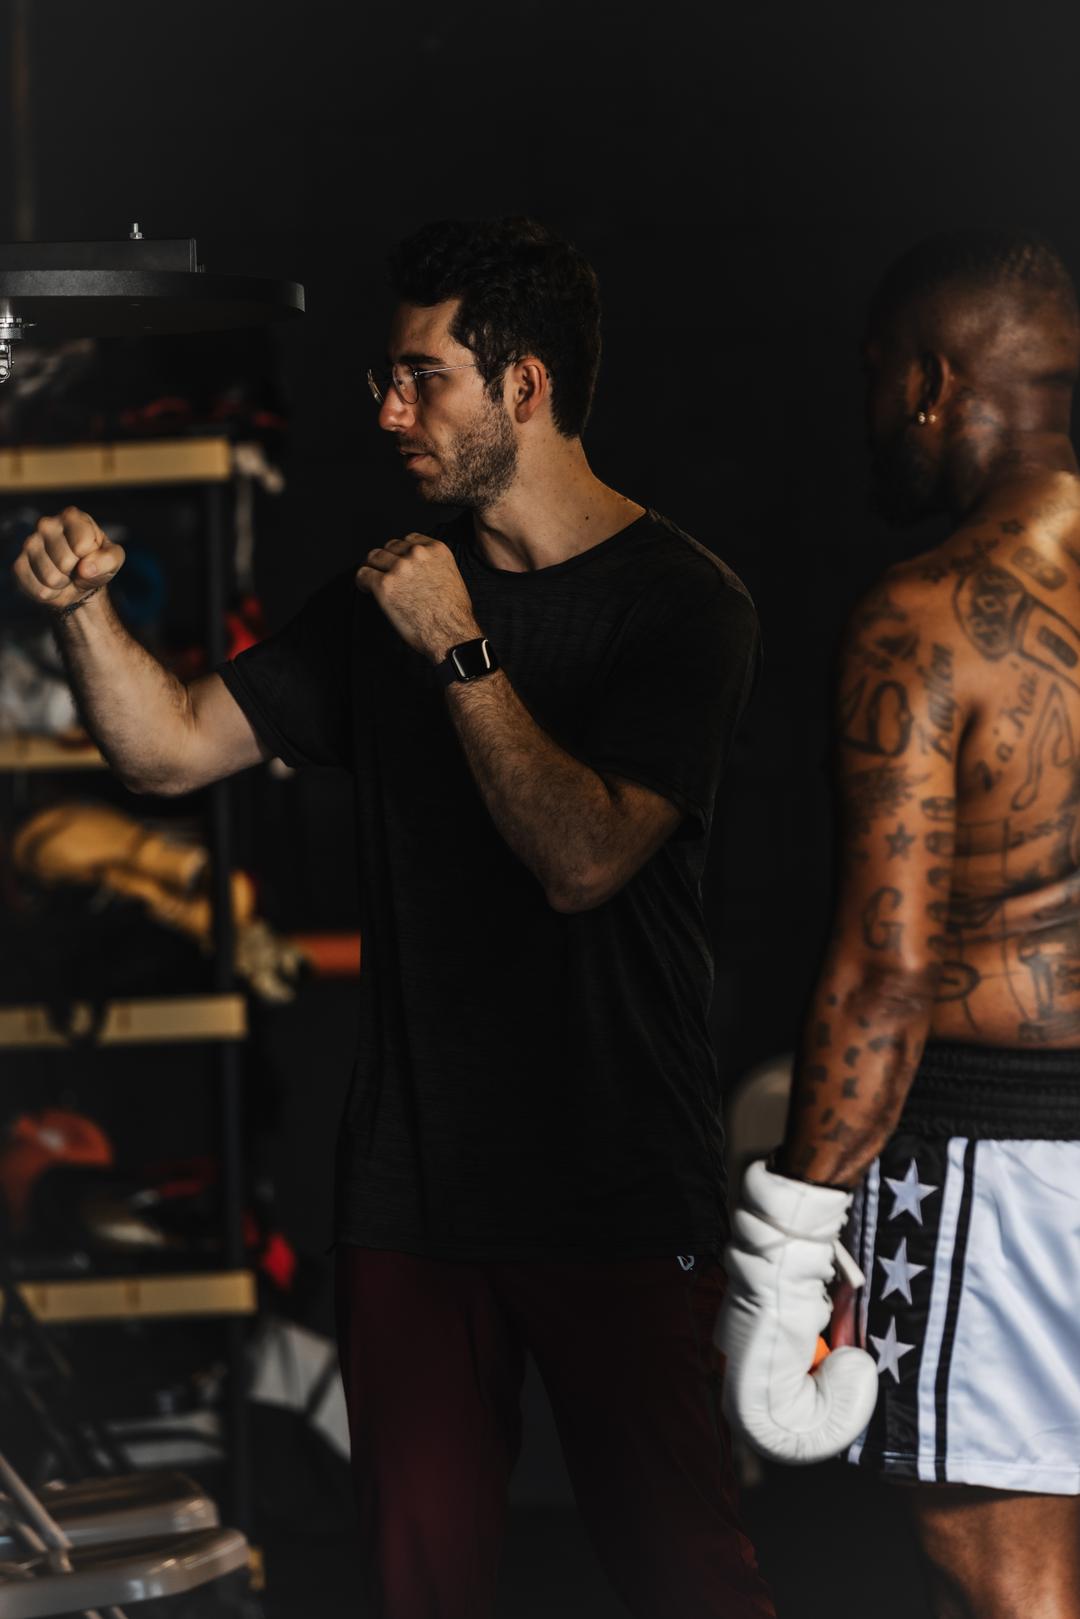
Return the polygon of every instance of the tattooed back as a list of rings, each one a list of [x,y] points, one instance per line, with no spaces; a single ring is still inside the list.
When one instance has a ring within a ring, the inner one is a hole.
[[[933,1037],[1040,1048],[1080,1046],[1080,479],[1054,473],[1020,504],[1003,493],[936,550],[893,570],[863,604],[853,621],[839,715],[846,784],[845,860],[876,873],[861,918],[866,945],[896,955],[912,945],[935,962]]]

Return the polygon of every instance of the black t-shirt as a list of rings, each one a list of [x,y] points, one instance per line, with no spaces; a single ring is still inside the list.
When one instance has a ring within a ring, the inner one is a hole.
[[[336,1230],[339,1241],[459,1259],[594,1258],[708,1252],[725,1238],[722,1138],[716,1070],[707,1021],[713,973],[699,890],[715,794],[737,722],[752,686],[760,647],[754,605],[733,572],[668,521],[650,512],[621,532],[560,564],[529,572],[500,571],[482,558],[467,517],[444,532],[472,598],[476,618],[533,718],[559,745],[594,769],[632,779],[664,795],[685,813],[678,830],[613,899],[586,913],[557,914],[537,881],[496,832],[469,771],[435,670],[399,638],[371,597],[356,590],[351,572],[327,583],[282,631],[240,655],[220,672],[259,735],[291,766],[342,766],[356,779],[362,956],[359,1051],[338,1144]]]

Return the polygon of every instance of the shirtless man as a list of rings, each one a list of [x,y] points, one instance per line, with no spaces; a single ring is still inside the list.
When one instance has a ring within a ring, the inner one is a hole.
[[[874,301],[866,349],[869,425],[882,497],[900,519],[950,511],[956,529],[941,547],[892,569],[855,612],[843,653],[836,724],[842,827],[839,889],[831,938],[806,1020],[785,1144],[770,1163],[751,1166],[729,1256],[732,1286],[721,1325],[731,1414],[756,1445],[783,1461],[813,1461],[846,1449],[850,1460],[906,1484],[938,1619],[1076,1619],[1080,1612],[1080,482],[1069,434],[1071,396],[1080,360],[1080,323],[1074,286],[1056,254],[1036,237],[964,232],[925,243],[894,265]],[[815,1376],[806,1373],[831,1306],[824,1292],[837,1258],[853,1283],[863,1281],[835,1247],[851,1205],[846,1242],[866,1281],[833,1315],[833,1352]]]

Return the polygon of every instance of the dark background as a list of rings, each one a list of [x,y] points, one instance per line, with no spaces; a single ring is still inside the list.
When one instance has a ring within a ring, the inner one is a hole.
[[[257,575],[273,623],[289,615],[313,586],[390,534],[432,523],[390,462],[362,376],[382,351],[388,303],[383,264],[392,242],[426,218],[531,212],[570,237],[598,266],[605,302],[605,361],[587,445],[596,471],[622,491],[665,512],[732,563],[755,595],[764,628],[767,668],[730,773],[725,851],[709,885],[718,925],[717,1029],[728,1076],[792,1041],[827,907],[826,727],[828,668],[838,626],[865,583],[913,539],[886,532],[866,511],[857,343],[867,294],[889,258],[925,232],[959,223],[1031,223],[1051,233],[1072,263],[1079,262],[1077,14],[1063,3],[1011,7],[911,4],[609,6],[554,0],[381,7],[277,0],[27,0],[29,89],[26,138],[7,164],[7,233],[41,239],[122,237],[136,218],[147,236],[196,236],[208,267],[294,277],[306,285],[308,317],[275,338],[291,417],[287,496],[264,514]],[[323,903],[344,893],[337,869]]]
[[[381,353],[388,303],[382,262],[395,239],[428,218],[530,212],[573,240],[598,267],[605,303],[605,360],[587,447],[596,472],[623,492],[666,513],[731,563],[756,597],[766,644],[766,669],[733,761],[709,883],[719,962],[715,1025],[726,1080],[792,1043],[827,918],[830,863],[827,782],[829,665],[839,628],[857,595],[887,562],[928,538],[887,532],[866,510],[858,347],[862,311],[875,280],[893,255],[929,231],[970,222],[1041,227],[1080,269],[1078,14],[1070,5],[882,4],[608,4],[539,0],[351,5],[309,0],[26,0],[28,97],[20,139],[6,108],[0,233],[15,240],[123,237],[136,219],[147,236],[196,236],[207,267],[297,278],[306,285],[307,318],[271,339],[291,422],[283,499],[261,505],[257,575],[272,624],[283,621],[315,585],[386,537],[432,521],[413,501],[377,432],[363,371]],[[316,1052],[296,1024],[281,1035],[277,1134],[269,1147],[294,1235],[316,1251],[327,1183],[321,1163],[348,1057],[348,1011],[335,1001]],[[293,865],[277,879],[282,920],[292,926],[345,925],[349,918],[347,788],[326,779],[295,787],[293,808],[250,819],[263,863],[287,845]],[[292,1050],[306,1052],[302,1103],[288,1081]],[[2,0],[0,39],[10,39],[14,0]]]

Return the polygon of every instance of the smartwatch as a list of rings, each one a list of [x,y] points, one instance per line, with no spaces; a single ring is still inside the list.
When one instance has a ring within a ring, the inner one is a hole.
[[[437,672],[443,685],[448,686],[457,682],[468,682],[497,671],[500,667],[499,661],[487,638],[482,637],[458,645],[450,649],[448,655],[437,667]]]

